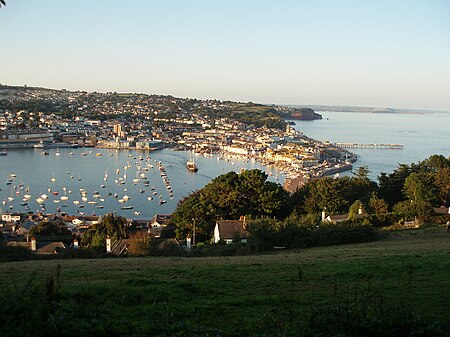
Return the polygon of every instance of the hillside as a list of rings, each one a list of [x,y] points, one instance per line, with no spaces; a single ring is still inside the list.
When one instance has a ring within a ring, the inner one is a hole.
[[[40,336],[72,335],[144,335],[215,336],[270,335],[305,336],[314,335],[331,336],[337,333],[372,336],[410,336],[445,335],[446,320],[450,307],[450,245],[449,234],[443,230],[429,231],[424,230],[392,234],[389,239],[369,243],[283,252],[277,254],[236,257],[204,258],[127,258],[87,260],[56,260],[17,262],[0,264],[1,280],[0,321],[5,336],[22,335],[31,328]]]

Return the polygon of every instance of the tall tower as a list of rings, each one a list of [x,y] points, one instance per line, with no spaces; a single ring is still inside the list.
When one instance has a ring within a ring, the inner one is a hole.
[[[117,136],[121,137],[122,132],[123,128],[123,127],[121,123],[117,123],[119,124],[114,124],[113,127],[113,131]]]

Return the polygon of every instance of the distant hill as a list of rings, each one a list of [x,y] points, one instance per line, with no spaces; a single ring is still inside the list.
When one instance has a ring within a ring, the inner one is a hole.
[[[416,114],[439,113],[450,113],[449,111],[436,110],[416,109],[391,108],[377,107],[372,107],[350,106],[328,105],[309,105],[306,107],[310,107],[316,111],[346,112],[369,113],[376,113],[399,114]],[[304,108],[307,106],[299,105],[290,105],[291,107],[300,108]]]

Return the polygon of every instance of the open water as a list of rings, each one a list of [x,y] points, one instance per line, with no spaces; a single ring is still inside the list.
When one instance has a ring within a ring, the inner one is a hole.
[[[421,161],[433,154],[440,154],[450,158],[450,113],[416,114],[386,114],[339,112],[318,112],[323,116],[323,120],[305,121],[295,121],[295,129],[314,139],[327,140],[334,142],[346,142],[368,144],[376,143],[381,144],[395,143],[404,145],[403,149],[396,150],[390,149],[347,149],[360,157],[354,165],[354,169],[360,166],[367,166],[371,172],[370,177],[375,180],[380,172],[391,172],[400,164],[408,164]]]
[[[116,211],[121,215],[136,219],[149,219],[157,213],[168,214],[174,211],[178,201],[192,192],[205,186],[211,179],[230,171],[240,172],[242,168],[249,169],[258,168],[266,172],[271,180],[283,183],[283,176],[272,167],[264,167],[252,160],[244,161],[231,157],[220,159],[216,156],[206,157],[197,154],[194,158],[199,169],[197,173],[188,172],[185,165],[190,156],[189,152],[165,149],[157,151],[116,150],[89,148],[59,148],[60,155],[56,155],[57,149],[48,149],[49,155],[43,157],[41,149],[8,150],[8,156],[0,156],[0,211],[27,211],[27,207],[34,212],[42,209],[36,199],[44,193],[49,197],[45,202],[45,213],[55,213],[58,209],[71,215],[82,214],[90,215],[94,213],[100,215]],[[164,166],[173,196],[165,183],[155,161],[160,162]],[[86,191],[87,200],[83,201],[80,189]],[[125,195],[130,197],[127,202],[119,202]],[[32,195],[28,201],[23,200],[25,194]],[[132,206],[132,209],[122,210],[124,206]],[[140,174],[146,174],[146,179],[141,178]],[[68,197],[67,201],[61,200],[61,197]],[[165,204],[160,204],[160,200],[166,200]],[[150,186],[143,185],[146,180]],[[29,205],[20,205],[26,201]],[[96,156],[97,152],[103,156]],[[7,185],[9,179],[13,180]],[[97,198],[92,197],[97,193]],[[113,197],[117,192],[117,198]]]

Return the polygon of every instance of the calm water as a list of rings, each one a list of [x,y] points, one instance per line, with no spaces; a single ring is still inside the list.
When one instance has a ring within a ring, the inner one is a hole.
[[[403,150],[376,149],[349,149],[360,156],[354,167],[368,165],[373,180],[381,172],[391,172],[401,163],[409,164],[423,160],[433,154],[440,154],[450,158],[450,113],[422,114],[383,114],[336,112],[321,112],[323,120],[307,121],[296,121],[296,129],[315,139],[326,140],[337,142],[368,143],[396,143],[405,145]]]
[[[235,158],[220,160],[216,157],[206,158],[202,156],[194,157],[200,170],[196,173],[187,172],[185,165],[189,157],[189,152],[165,150],[148,152],[130,150],[84,149],[71,149],[59,149],[60,155],[56,155],[56,149],[48,149],[49,156],[41,156],[41,150],[28,149],[24,150],[8,150],[8,156],[0,156],[0,202],[6,199],[7,205],[0,204],[1,211],[9,210],[12,204],[12,211],[26,211],[26,206],[21,205],[27,186],[32,197],[28,202],[31,211],[36,211],[40,208],[36,198],[45,193],[49,196],[45,203],[46,213],[55,213],[58,207],[63,212],[71,214],[82,212],[89,215],[94,212],[99,215],[115,211],[126,217],[144,219],[149,218],[158,213],[172,213],[176,207],[177,202],[193,191],[201,188],[211,180],[219,175],[233,170],[239,172],[241,168],[259,168],[271,174],[270,179],[274,180],[278,173],[272,168],[265,168],[253,161],[244,162]],[[172,200],[154,160],[161,161],[165,168],[173,193]],[[144,173],[149,183],[148,187],[144,186],[144,179],[139,178],[140,173]],[[83,202],[80,189],[85,189],[88,200]],[[11,185],[5,184],[12,174],[16,175]],[[125,203],[117,202],[125,195],[131,198]],[[104,201],[92,197],[96,190]],[[125,182],[122,186],[114,181],[120,177]],[[121,206],[133,206],[132,210],[121,210]],[[138,166],[142,168],[147,167],[148,171],[138,172]],[[63,195],[69,197],[67,201],[60,200]],[[158,194],[154,196],[152,189],[153,185]],[[159,199],[168,201],[160,206]],[[283,183],[283,176],[279,175],[279,182]],[[133,179],[139,179],[138,183],[133,184]],[[103,205],[104,209],[98,209],[97,205]],[[87,156],[82,156],[82,152],[88,152]],[[80,201],[78,207],[73,201]],[[118,198],[114,198],[114,193],[118,193]],[[23,184],[23,190],[20,189],[19,184]],[[104,156],[95,156],[99,152]],[[87,202],[96,201],[96,205]],[[126,165],[126,179],[124,179],[125,169]],[[14,201],[7,200],[12,196]],[[148,197],[154,198],[149,202]],[[149,164],[155,166],[150,169]],[[107,172],[108,178],[104,180]],[[147,160],[147,155],[152,158]],[[57,196],[52,194],[58,192]],[[56,204],[54,200],[59,200]]]

